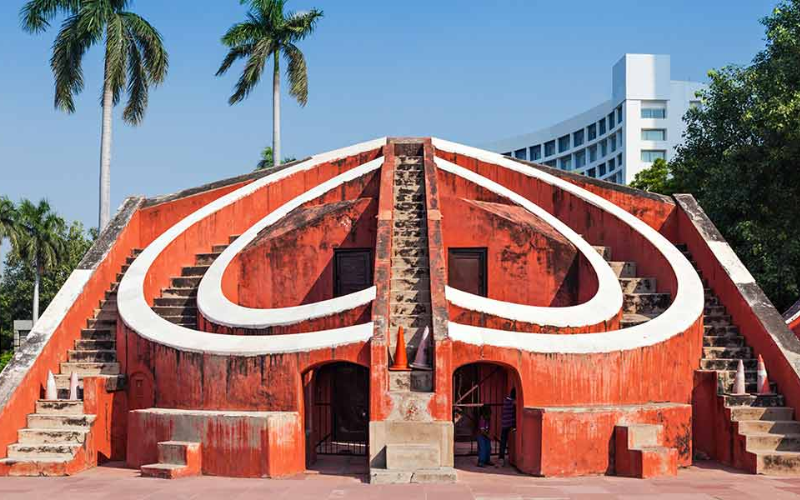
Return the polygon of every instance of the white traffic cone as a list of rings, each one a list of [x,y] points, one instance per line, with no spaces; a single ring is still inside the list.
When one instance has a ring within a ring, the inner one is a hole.
[[[45,399],[48,400],[56,400],[58,399],[55,379],[52,371],[48,371],[48,375],[46,384]]]
[[[733,389],[733,395],[745,395],[746,393],[745,378],[743,361],[740,359],[738,363]]]
[[[771,390],[769,381],[767,373],[763,359],[760,354],[758,358],[757,371],[757,390],[758,394],[771,394]]]
[[[419,346],[418,346],[414,361],[411,365],[412,369],[431,370],[430,358],[429,354],[430,348],[430,330],[428,326],[426,326],[423,333]]]
[[[70,385],[69,400],[78,400],[78,377],[76,372],[72,372],[70,379]]]

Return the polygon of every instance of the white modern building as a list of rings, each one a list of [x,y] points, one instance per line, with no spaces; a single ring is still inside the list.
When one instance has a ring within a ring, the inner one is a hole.
[[[503,154],[618,183],[630,183],[638,171],[651,165],[656,158],[672,159],[686,129],[682,118],[689,108],[700,104],[696,93],[704,87],[702,83],[670,80],[670,55],[626,54],[614,66],[612,72],[612,94],[611,99],[585,112],[550,127],[531,133],[489,143],[486,148]]]

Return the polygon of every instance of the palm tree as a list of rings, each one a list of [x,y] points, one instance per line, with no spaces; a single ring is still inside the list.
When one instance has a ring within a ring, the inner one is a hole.
[[[156,86],[164,81],[168,66],[168,58],[159,32],[144,19],[136,14],[125,10],[131,0],[30,0],[21,10],[22,26],[27,32],[37,33],[45,31],[58,14],[67,15],[56,38],[50,63],[55,79],[55,106],[68,113],[75,112],[74,97],[84,89],[82,59],[88,49],[99,42],[104,42],[104,81],[102,97],[102,120],[100,174],[99,229],[103,229],[110,220],[110,171],[112,136],[112,110],[121,100],[123,92],[127,93],[127,102],[122,119],[133,126],[141,123],[147,106],[150,86]]]
[[[267,146],[262,150],[261,154],[261,158],[258,163],[256,169],[257,170],[269,169],[274,167],[274,161],[273,152],[271,147]],[[284,157],[282,164],[288,163],[297,160],[293,157]]]
[[[303,106],[307,105],[308,93],[307,67],[304,56],[296,44],[311,34],[324,13],[316,9],[306,12],[296,13],[290,12],[284,13],[285,0],[239,0],[249,5],[250,9],[246,21],[234,24],[222,38],[222,43],[230,49],[217,72],[217,76],[224,75],[236,60],[247,59],[244,70],[235,87],[235,91],[229,99],[230,106],[243,101],[259,82],[267,60],[273,57],[273,158],[280,162],[281,145],[280,136],[280,55],[284,57],[287,63],[287,77],[290,84],[289,93]]]
[[[53,212],[48,202],[42,199],[37,206],[28,200],[23,200],[20,204],[18,210],[19,231],[17,252],[21,258],[33,267],[35,279],[34,284],[33,307],[33,321],[35,324],[39,317],[39,293],[41,278],[43,274],[59,265],[66,251],[66,243],[63,236],[65,223],[63,219]]]
[[[3,262],[2,255],[2,246],[3,240],[8,238],[11,242],[13,248],[16,244],[18,232],[18,216],[17,211],[13,203],[7,197],[3,196],[0,199],[0,266]]]

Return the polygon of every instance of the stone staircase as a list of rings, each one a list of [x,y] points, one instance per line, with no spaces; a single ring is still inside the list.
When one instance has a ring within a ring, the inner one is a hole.
[[[409,360],[413,360],[425,328],[432,328],[432,312],[430,292],[426,202],[423,159],[420,145],[419,151],[406,155],[398,154],[394,181],[394,222],[392,244],[393,250],[391,270],[390,325],[389,354],[395,354],[398,330],[403,327]],[[385,450],[382,467],[371,466],[370,479],[372,483],[453,482],[457,479],[451,458],[452,438],[452,423],[433,422],[428,409],[433,396],[433,371],[415,369],[410,371],[391,371],[389,375],[389,393],[393,406],[382,433]]]
[[[663,446],[663,426],[652,424],[622,424],[615,427],[615,471],[618,476],[646,478],[677,475],[678,461],[678,449]]]
[[[718,397],[722,398],[726,414],[732,424],[734,465],[746,468],[749,472],[774,475],[798,475],[800,471],[800,422],[795,420],[793,408],[784,406],[784,397],[778,393],[777,384],[771,383],[771,394],[757,395],[757,357],[718,298],[703,279],[705,294],[703,356],[700,363],[701,370],[715,370],[718,375]],[[746,395],[732,395],[732,391],[739,359],[743,361],[745,369],[745,381]],[[689,260],[702,278],[702,273],[684,245],[677,246]]]
[[[618,278],[623,292],[623,317],[621,323],[622,328],[634,326],[653,319],[665,311],[671,305],[671,294],[658,292],[656,279],[652,277],[638,277],[636,262],[626,261],[612,261],[612,247],[602,246],[594,246],[595,250],[607,261]]]
[[[202,458],[200,442],[166,441],[157,443],[158,455],[158,463],[141,466],[140,470],[143,477],[151,477],[165,479],[175,479],[193,476],[198,476],[202,474]]]
[[[68,351],[68,361],[60,363],[60,373],[55,375],[59,400],[37,400],[34,413],[27,416],[27,427],[18,431],[18,442],[8,447],[7,458],[0,460],[0,466],[8,467],[12,475],[63,475],[67,473],[64,468],[84,446],[95,416],[85,414],[83,400],[83,378],[89,376],[101,376],[106,378],[106,388],[113,391],[124,387],[124,376],[120,375],[120,368],[116,354],[117,290],[122,277],[142,250],[136,249],[128,258],[91,318],[87,320],[86,328],[81,330],[80,338],[75,341],[74,348]],[[78,400],[68,400],[70,379],[73,372],[78,374]]]
[[[160,316],[169,321],[184,327],[197,330],[198,326],[197,294],[202,278],[216,259],[239,235],[229,237],[229,244],[213,245],[211,252],[196,254],[194,265],[182,267],[181,276],[171,278],[170,287],[163,290],[161,296],[154,299],[153,310]]]

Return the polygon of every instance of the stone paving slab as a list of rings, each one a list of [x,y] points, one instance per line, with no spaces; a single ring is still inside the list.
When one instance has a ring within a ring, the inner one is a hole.
[[[201,499],[245,500],[254,499],[287,500],[514,500],[562,499],[663,500],[734,500],[759,498],[776,500],[800,498],[800,478],[767,477],[744,474],[707,461],[680,471],[677,477],[645,480],[603,476],[576,478],[536,478],[519,474],[512,468],[477,468],[469,461],[456,462],[460,483],[436,485],[411,484],[407,485],[370,485],[365,483],[367,475],[364,460],[345,459],[323,463],[314,471],[291,479],[273,480],[202,477],[173,480],[141,478],[138,471],[117,466],[104,466],[72,477],[58,478],[0,478],[0,499],[72,499],[91,500],[112,498],[116,500]]]

